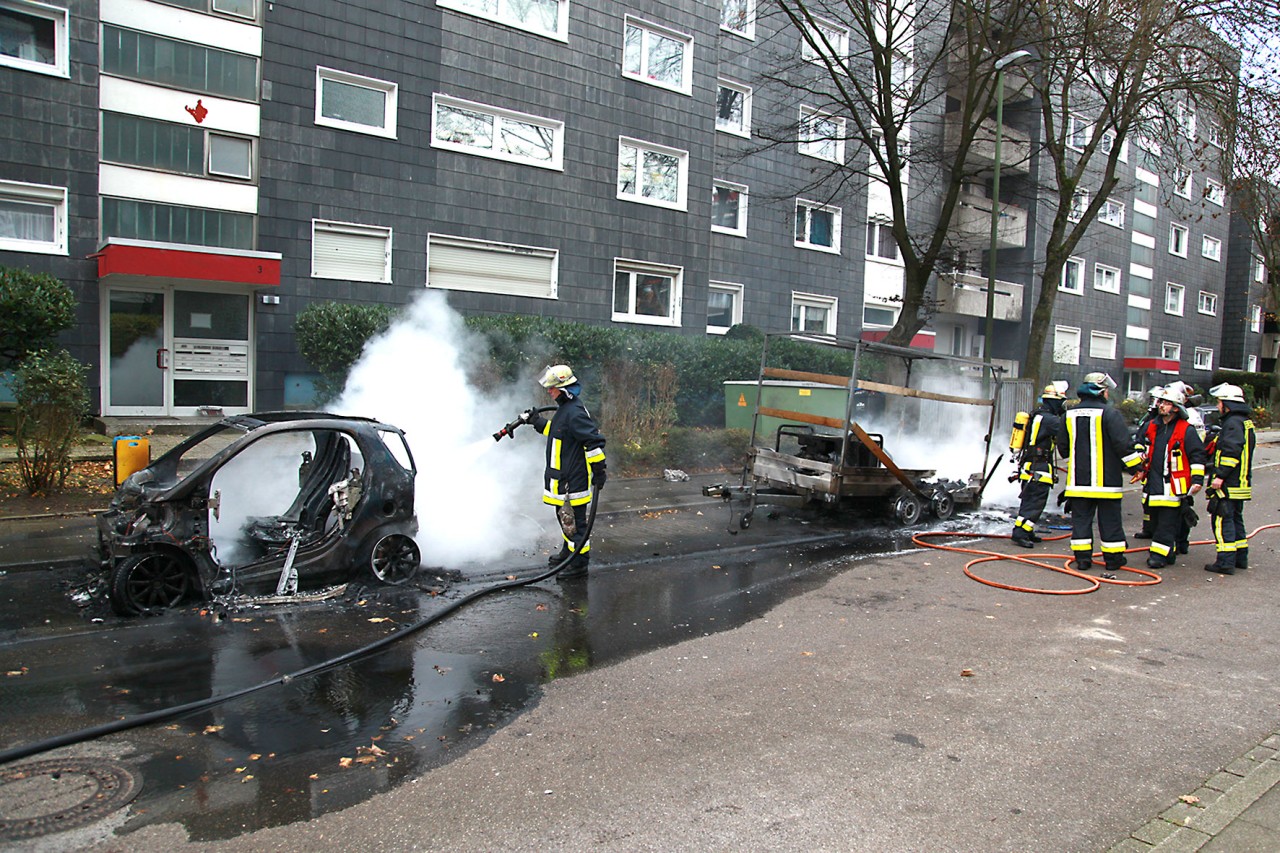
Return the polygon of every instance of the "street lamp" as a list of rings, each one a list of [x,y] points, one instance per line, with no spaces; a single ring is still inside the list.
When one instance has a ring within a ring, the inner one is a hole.
[[[991,215],[984,349],[984,364],[988,378],[994,379],[994,372],[991,366],[994,329],[994,304],[996,281],[996,255],[998,248],[998,228],[1000,216],[1000,178],[1002,151],[1004,69],[1008,67],[1024,63],[1034,58],[1028,50],[1018,50],[999,58],[994,64],[995,72],[995,100],[996,104],[994,148],[994,164],[991,197]]]

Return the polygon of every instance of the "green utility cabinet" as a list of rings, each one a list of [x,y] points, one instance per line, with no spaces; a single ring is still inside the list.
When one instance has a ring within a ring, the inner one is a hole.
[[[845,417],[849,394],[847,389],[806,382],[777,380],[766,380],[760,390],[760,407],[811,414],[841,420]],[[751,431],[756,405],[758,383],[754,381],[725,381],[725,427]],[[771,417],[762,417],[758,429],[758,436],[772,435],[786,421]]]

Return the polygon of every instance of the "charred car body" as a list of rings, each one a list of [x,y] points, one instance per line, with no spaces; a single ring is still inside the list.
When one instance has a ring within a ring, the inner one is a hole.
[[[414,577],[420,564],[414,503],[415,464],[402,430],[378,421],[319,413],[284,412],[230,416],[194,435],[122,482],[107,511],[98,516],[98,548],[113,608],[122,615],[136,615],[170,608],[186,599],[232,592],[276,592],[282,595],[357,578],[364,573],[387,583],[404,583]]]

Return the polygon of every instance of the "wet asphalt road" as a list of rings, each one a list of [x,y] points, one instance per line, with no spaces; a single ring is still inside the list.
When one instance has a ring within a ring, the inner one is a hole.
[[[194,840],[224,840],[257,829],[303,821],[369,799],[474,747],[537,701],[545,683],[674,643],[736,627],[829,577],[833,557],[901,548],[905,539],[875,520],[862,520],[851,534],[848,519],[804,513],[773,518],[742,532],[730,526],[728,507],[712,502],[684,509],[600,517],[596,563],[590,583],[550,581],[497,593],[360,661],[194,713],[107,736],[88,748],[122,758],[145,782],[118,831],[127,833],[154,823],[180,823]],[[472,566],[465,577],[441,585],[428,573],[419,589],[353,585],[338,597],[315,603],[240,608],[226,614],[196,607],[145,619],[118,619],[100,600],[84,604],[82,568],[11,572],[0,586],[0,672],[10,673],[0,711],[3,747],[14,747],[111,721],[238,691],[324,661],[414,625],[464,594],[514,575],[533,576],[530,557],[514,555],[523,566]],[[86,746],[71,746],[50,754],[83,754]]]

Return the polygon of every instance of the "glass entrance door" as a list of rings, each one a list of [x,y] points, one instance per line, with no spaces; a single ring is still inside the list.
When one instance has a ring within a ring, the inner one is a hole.
[[[165,345],[166,326],[165,295],[162,291],[132,291],[111,289],[109,293],[108,324],[108,413],[124,415],[164,415],[168,413],[168,350]]]

